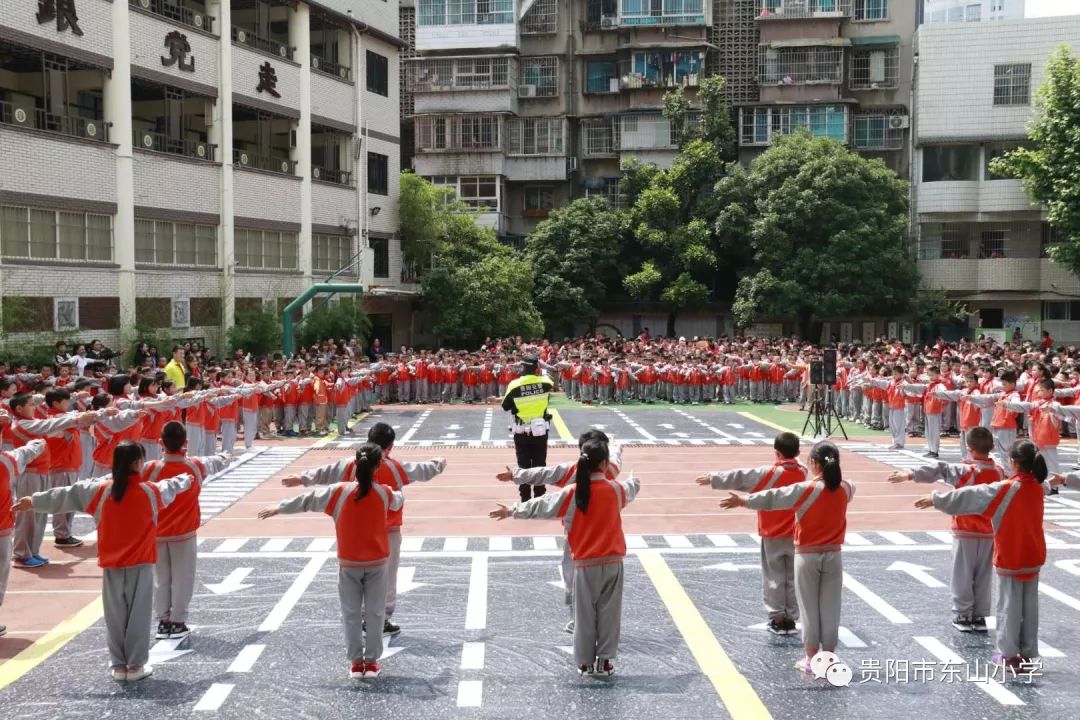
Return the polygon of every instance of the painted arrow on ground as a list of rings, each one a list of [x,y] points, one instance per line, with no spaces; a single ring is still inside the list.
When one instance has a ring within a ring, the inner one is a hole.
[[[673,430],[675,425],[667,423],[663,423],[658,425],[658,427],[664,428],[666,429]]]
[[[690,437],[689,436],[689,434],[680,432],[674,432],[670,434],[683,439]]]
[[[566,586],[564,581],[560,579],[561,580],[549,581],[548,584],[564,591],[566,590]]]
[[[756,569],[760,566],[756,564],[736,564],[729,562],[722,562],[715,564],[706,566],[701,569],[710,569],[719,570],[727,572],[736,572],[741,569]]]
[[[385,660],[406,649],[403,647],[395,647],[390,645],[394,637],[394,636],[387,634],[383,634],[383,652],[379,659]]]
[[[1056,561],[1055,565],[1059,568],[1073,575],[1080,575],[1080,559],[1071,559]]]
[[[458,424],[453,424],[445,427],[448,430],[458,430],[462,429],[463,426],[462,426]]]
[[[186,638],[179,639],[165,639],[157,641],[151,648],[149,654],[149,663],[153,665],[161,664],[176,659],[194,651],[190,649],[186,650],[178,650],[179,645],[185,642]]]
[[[426,583],[418,583],[414,582],[416,567],[400,567],[398,574],[396,588],[399,595],[421,587]]]
[[[253,570],[252,568],[236,568],[226,578],[219,583],[215,584],[205,584],[204,586],[212,592],[218,595],[227,594],[252,587],[252,585],[247,584],[243,584],[243,582]]]
[[[441,435],[441,439],[456,439],[458,434],[454,433],[449,433],[442,436]]]
[[[894,561],[886,570],[893,571],[904,572],[927,587],[934,588],[942,588],[947,586],[928,573],[931,568],[904,561]]]
[[[737,429],[744,429],[744,426],[740,424],[732,423],[728,423],[727,426],[730,427]]]

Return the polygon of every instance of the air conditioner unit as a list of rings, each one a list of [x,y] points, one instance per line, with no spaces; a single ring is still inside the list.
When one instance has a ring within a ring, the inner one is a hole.
[[[144,147],[149,149],[153,147],[154,139],[152,135],[147,133],[142,136],[142,143]]]
[[[602,28],[611,28],[615,27],[617,22],[616,18],[612,17],[602,17],[600,24]]]
[[[518,98],[531,98],[537,96],[537,85],[520,85],[518,88]]]
[[[204,25],[204,19],[203,15],[199,14],[195,14],[193,17],[193,24],[198,28],[202,28]]]
[[[889,117],[888,122],[889,129],[897,130],[900,129],[905,129],[909,128],[909,115],[897,115]]]

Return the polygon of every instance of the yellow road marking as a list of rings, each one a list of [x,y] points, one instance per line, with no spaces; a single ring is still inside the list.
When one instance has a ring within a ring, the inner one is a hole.
[[[85,607],[59,624],[18,654],[0,665],[0,689],[8,686],[39,665],[96,622],[103,616],[103,604],[100,596]]]
[[[638,553],[639,560],[660,596],[691,652],[734,720],[771,720],[772,716],[749,682],[736,668],[722,647],[659,551],[643,551]]]
[[[741,411],[736,414],[758,423],[783,432],[792,432],[790,429],[764,419],[757,416],[749,412]]]
[[[574,438],[565,422],[557,409],[552,408],[549,412],[551,416],[554,427],[562,440],[573,440]]]

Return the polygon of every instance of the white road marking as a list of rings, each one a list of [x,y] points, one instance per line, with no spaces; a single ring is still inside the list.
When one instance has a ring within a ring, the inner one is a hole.
[[[728,535],[714,535],[707,535],[708,540],[715,546],[720,547],[735,547],[737,544],[735,540]]]
[[[860,534],[855,532],[847,531],[845,534],[845,538],[844,545],[859,545],[863,546],[872,544],[872,542]]]
[[[217,711],[229,696],[234,688],[234,684],[213,683],[200,699],[193,709],[196,712],[210,712]]]
[[[248,541],[248,538],[232,538],[222,542],[215,550],[215,552],[237,552],[241,550]]]
[[[470,574],[469,591],[467,603],[465,627],[466,630],[482,630],[486,628],[487,610],[488,578],[488,556],[483,553],[473,556]]]
[[[556,538],[552,536],[537,536],[533,538],[533,546],[535,550],[541,551],[558,549]]]
[[[512,551],[512,536],[491,536],[489,539],[489,550],[494,552],[503,551]]]
[[[279,629],[293,608],[318,574],[328,558],[324,555],[311,557],[308,563],[297,576],[293,583],[282,596],[258,629],[259,632],[272,632]]]
[[[401,551],[406,552],[418,552],[422,550],[423,542],[423,538],[421,537],[409,536],[411,537],[402,537]]]
[[[966,661],[935,637],[917,636],[913,638],[941,662],[950,665],[966,665]],[[1004,686],[992,678],[985,682],[967,683],[973,684],[1003,705],[1017,706],[1024,705],[1023,701]]]
[[[882,598],[846,572],[843,572],[843,586],[854,593],[885,618],[894,624],[909,624],[913,622],[905,615]]]
[[[264,552],[280,552],[286,550],[292,538],[274,538],[263,544],[260,550]]]
[[[481,642],[464,642],[462,650],[462,657],[460,666],[462,670],[483,670],[485,661],[485,643]]]
[[[878,531],[877,534],[891,543],[897,545],[913,545],[917,544],[914,540],[899,532],[883,531]]]
[[[403,444],[409,441],[412,437],[419,429],[426,419],[430,416],[432,411],[430,409],[423,412],[416,421],[401,439],[399,444]]]
[[[443,550],[447,552],[461,552],[467,550],[468,542],[468,538],[462,537],[447,537],[444,542]]]
[[[644,549],[649,547],[643,536],[637,535],[626,535],[625,538],[627,549]]]
[[[459,683],[457,702],[457,707],[478,707],[482,706],[483,685],[482,681],[478,680],[464,680]]]
[[[266,646],[261,644],[252,644],[244,647],[231,664],[227,671],[231,673],[243,673],[250,672],[255,663],[261,655]]]
[[[308,546],[306,552],[328,552],[333,548],[337,538],[314,538]]]
[[[665,535],[664,538],[668,545],[673,548],[688,548],[693,547],[692,542],[684,535]]]

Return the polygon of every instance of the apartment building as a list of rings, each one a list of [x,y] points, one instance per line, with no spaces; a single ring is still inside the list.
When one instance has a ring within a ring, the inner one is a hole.
[[[918,0],[761,0],[757,17],[759,40],[757,79],[760,92],[759,100],[738,106],[739,157],[747,162],[772,143],[774,137],[805,127],[814,135],[837,140],[868,156],[879,158],[905,179],[909,171],[908,153],[912,78],[912,39],[916,25]]]
[[[933,23],[978,22],[990,20],[1013,19],[1022,19],[1025,15],[1025,0],[925,0],[922,23]]]
[[[175,337],[199,338],[219,349],[237,311],[260,303],[277,311],[316,281],[362,282],[383,345],[408,340],[409,306],[402,293],[397,208],[399,153],[397,4],[385,2],[245,0],[0,0],[0,298],[25,312],[4,329],[9,343],[40,337],[99,338],[115,346],[135,340],[136,326],[170,328]]]
[[[1047,249],[1056,241],[1043,209],[1032,202],[1018,180],[991,173],[990,160],[1026,142],[1026,126],[1032,115],[1035,90],[1044,82],[1046,60],[1061,45],[1080,46],[1080,15],[979,23],[933,24],[919,28],[914,161],[914,230],[917,234],[920,272],[928,286],[943,288],[978,312],[971,322],[972,328],[1013,330],[1020,326],[1028,339],[1047,329],[1058,341],[1080,341],[1080,279],[1047,259]]]

